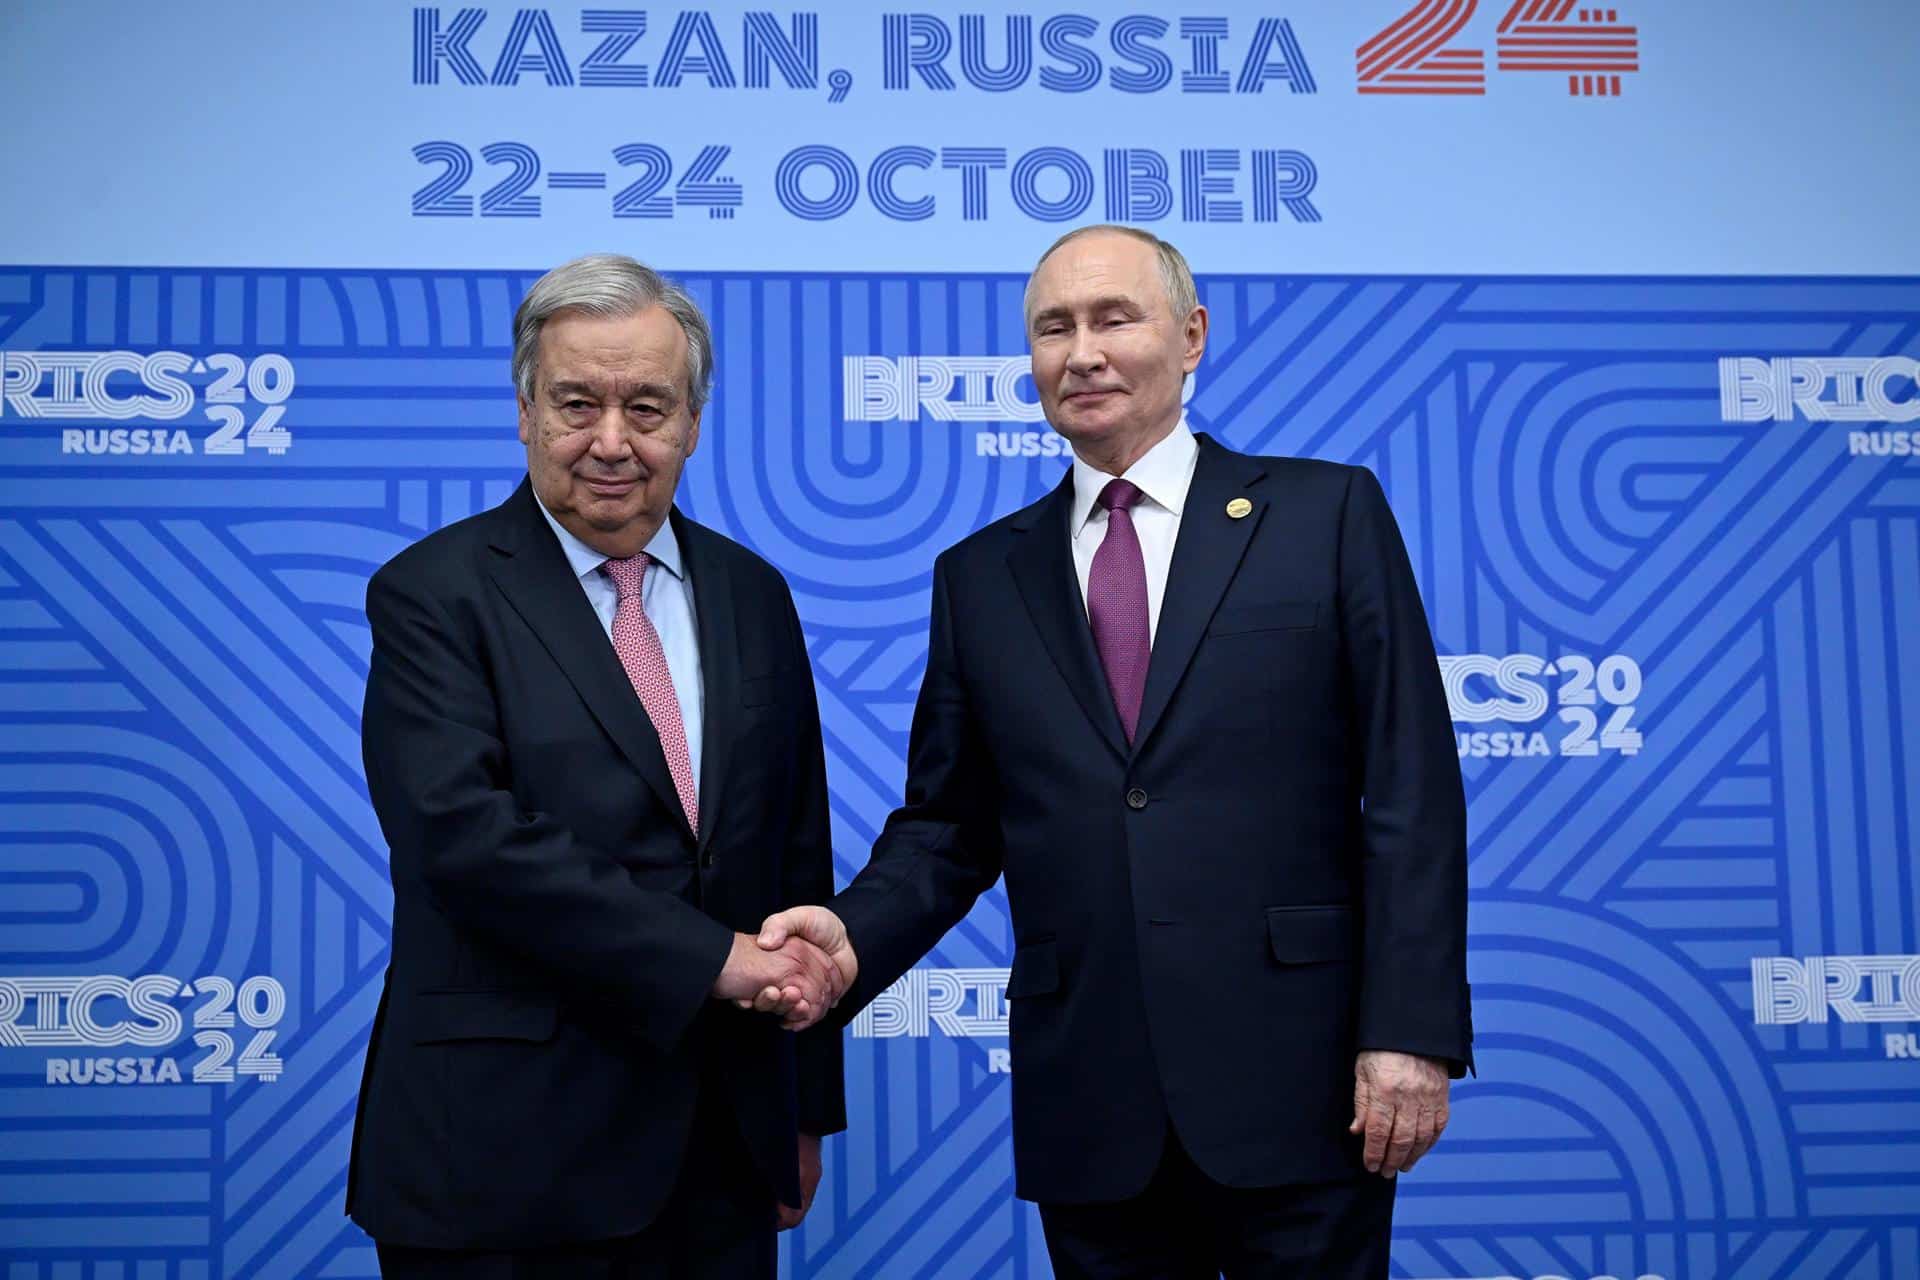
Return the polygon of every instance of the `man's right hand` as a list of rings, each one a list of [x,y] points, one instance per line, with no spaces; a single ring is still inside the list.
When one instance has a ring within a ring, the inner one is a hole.
[[[737,1005],[781,1012],[789,1024],[811,1025],[833,1007],[848,986],[840,967],[814,944],[796,935],[770,947],[750,934],[736,933],[726,962],[710,993],[716,998],[733,1000]]]
[[[843,923],[835,913],[823,906],[799,906],[768,916],[756,941],[760,948],[776,952],[791,946],[797,941],[806,943],[829,959],[836,970],[839,986],[831,1001],[823,1007],[811,1008],[803,1012],[763,992],[752,1001],[751,1007],[759,1011],[780,1014],[787,1030],[803,1030],[819,1021],[854,983],[858,974],[858,960]]]

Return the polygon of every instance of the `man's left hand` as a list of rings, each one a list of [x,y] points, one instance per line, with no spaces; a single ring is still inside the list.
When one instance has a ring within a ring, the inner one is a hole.
[[[1356,1055],[1354,1113],[1349,1133],[1365,1133],[1364,1167],[1389,1179],[1414,1166],[1438,1140],[1448,1123],[1450,1078],[1445,1065],[1438,1060],[1390,1051],[1365,1050]]]
[[[802,1203],[798,1209],[776,1201],[778,1231],[784,1231],[798,1225],[809,1211],[822,1175],[821,1141],[819,1137],[802,1133],[798,1135],[799,1163],[799,1175]]]

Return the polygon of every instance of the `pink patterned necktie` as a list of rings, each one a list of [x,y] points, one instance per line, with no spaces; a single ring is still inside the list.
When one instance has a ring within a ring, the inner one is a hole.
[[[1108,513],[1106,534],[1092,561],[1086,590],[1089,618],[1097,649],[1128,743],[1133,742],[1138,722],[1150,656],[1150,628],[1144,557],[1129,510],[1145,496],[1135,485],[1123,479],[1111,480],[1096,499]]]
[[[654,559],[644,553],[625,559],[609,559],[600,568],[616,586],[618,600],[612,627],[612,639],[617,655],[658,734],[667,764],[690,828],[698,832],[698,806],[692,766],[680,705],[658,632],[643,608],[643,580]]]

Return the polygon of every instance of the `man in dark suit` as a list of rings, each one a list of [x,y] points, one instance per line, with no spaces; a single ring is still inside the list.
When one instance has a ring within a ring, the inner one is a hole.
[[[394,953],[366,1061],[347,1196],[348,1212],[376,1241],[387,1276],[773,1277],[775,1228],[804,1214],[820,1174],[819,1137],[844,1127],[840,1041],[832,1027],[797,1036],[731,1003],[761,994],[805,1021],[840,994],[836,968],[809,944],[764,951],[748,933],[768,912],[832,892],[821,730],[802,633],[784,580],[763,560],[671,507],[682,466],[695,447],[712,364],[709,328],[691,298],[634,260],[601,254],[558,267],[532,286],[516,315],[514,370],[529,477],[503,505],[426,537],[373,576],[366,605],[375,640],[362,727],[368,789],[391,848]]]
[[[1078,1277],[1386,1277],[1395,1173],[1413,1166],[1445,1127],[1448,1081],[1469,1067],[1471,1031],[1465,967],[1465,809],[1447,707],[1415,579],[1379,483],[1362,467],[1235,453],[1184,425],[1180,389],[1203,355],[1208,320],[1179,252],[1148,233],[1104,226],[1069,234],[1046,253],[1028,284],[1027,315],[1035,380],[1047,419],[1074,447],[1073,468],[1051,495],[960,542],[935,563],[928,662],[912,727],[905,804],[890,817],[866,868],[830,906],[792,909],[765,922],[763,946],[805,935],[830,952],[852,985],[842,1010],[855,1010],[914,963],[1004,871],[1016,945],[1008,986],[1017,1194],[1038,1203],[1057,1274]]]

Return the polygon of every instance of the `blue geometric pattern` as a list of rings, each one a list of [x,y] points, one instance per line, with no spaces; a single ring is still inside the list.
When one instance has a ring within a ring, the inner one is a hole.
[[[1915,1022],[1755,1022],[1753,959],[1920,954],[1920,457],[1851,455],[1846,422],[1722,421],[1721,356],[1920,356],[1920,281],[1851,279],[1528,279],[1212,276],[1201,281],[1214,332],[1188,407],[1192,424],[1241,449],[1361,462],[1380,474],[1400,519],[1442,655],[1535,655],[1547,711],[1455,728],[1543,741],[1546,756],[1463,755],[1472,840],[1471,959],[1480,1077],[1459,1083],[1448,1137],[1399,1190],[1395,1276],[1920,1277],[1920,1061],[1888,1054]],[[373,1276],[370,1244],[339,1215],[354,1094],[387,953],[390,888],[359,765],[358,715],[369,647],[361,594],[373,568],[424,533],[502,500],[524,470],[507,373],[511,312],[533,273],[0,269],[0,351],[284,354],[297,378],[281,419],[291,444],[208,457],[210,367],[192,375],[193,410],[174,421],[33,418],[0,406],[0,978],[271,976],[287,993],[273,1042],[279,1079],[99,1088],[49,1083],[49,1061],[107,1056],[202,1061],[191,1026],[161,1048],[0,1045],[0,1253],[16,1276]],[[899,794],[936,551],[1052,487],[1059,458],[982,456],[980,439],[1045,429],[1025,422],[850,421],[843,376],[846,357],[1022,355],[1019,276],[713,275],[685,278],[716,329],[717,389],[680,493],[685,510],[759,550],[788,575],[808,633],[826,734],[838,873],[850,877]],[[781,1246],[794,1276],[1048,1276],[1036,1215],[1013,1199],[1003,1042],[935,1032],[849,1041],[850,1133],[834,1140],[813,1216]],[[925,963],[935,969],[995,969],[1012,951],[1004,899],[996,889]],[[62,453],[64,432],[183,428],[193,453]],[[1482,673],[1461,694],[1484,702],[1516,691]],[[141,393],[137,373],[106,380],[107,397]]]

